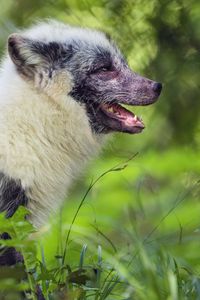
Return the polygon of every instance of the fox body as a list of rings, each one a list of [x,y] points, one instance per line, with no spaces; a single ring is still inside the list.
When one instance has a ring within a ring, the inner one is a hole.
[[[5,211],[7,217],[11,217],[20,205],[26,205],[31,213],[31,222],[37,227],[42,225],[49,213],[57,209],[65,198],[72,182],[78,175],[89,160],[98,154],[108,134],[115,131],[131,133],[140,133],[144,127],[143,121],[119,104],[138,105],[147,105],[155,102],[161,91],[161,84],[140,76],[129,69],[127,63],[114,42],[103,33],[98,31],[69,26],[55,21],[46,21],[37,24],[29,29],[11,35],[8,40],[8,51],[2,61],[0,75],[0,211]]]

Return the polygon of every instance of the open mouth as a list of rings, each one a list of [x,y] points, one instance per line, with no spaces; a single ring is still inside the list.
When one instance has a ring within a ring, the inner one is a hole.
[[[143,122],[142,119],[137,116],[136,115],[120,105],[115,103],[116,104],[107,104],[103,103],[99,107],[104,116],[103,120],[102,120],[104,124],[112,130],[130,133],[140,133],[145,127]]]

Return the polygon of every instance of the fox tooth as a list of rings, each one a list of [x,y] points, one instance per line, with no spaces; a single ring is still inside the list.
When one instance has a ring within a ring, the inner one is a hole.
[[[114,111],[113,112],[113,107],[109,107],[108,110],[108,111],[113,113]]]

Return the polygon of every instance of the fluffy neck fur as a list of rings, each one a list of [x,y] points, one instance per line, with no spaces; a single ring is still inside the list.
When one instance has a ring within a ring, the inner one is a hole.
[[[67,95],[71,87],[71,82],[70,77],[64,79],[62,72],[55,74],[51,80],[44,76],[42,82],[36,78],[34,85],[24,81],[18,74],[9,58],[6,58],[0,77],[0,170],[9,176],[14,179],[20,179],[23,187],[29,199],[28,207],[31,212],[31,219],[34,225],[39,226],[44,222],[50,211],[57,209],[65,198],[72,181],[79,174],[83,167],[90,159],[96,155],[102,143],[102,136],[94,135],[91,130],[84,106],[79,104],[73,99]]]

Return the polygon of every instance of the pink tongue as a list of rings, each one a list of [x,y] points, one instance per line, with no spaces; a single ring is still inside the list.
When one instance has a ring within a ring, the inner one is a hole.
[[[127,126],[133,126],[140,127],[144,128],[144,124],[143,123],[137,116],[133,117],[134,116],[127,115],[125,121],[124,119],[124,124]]]

